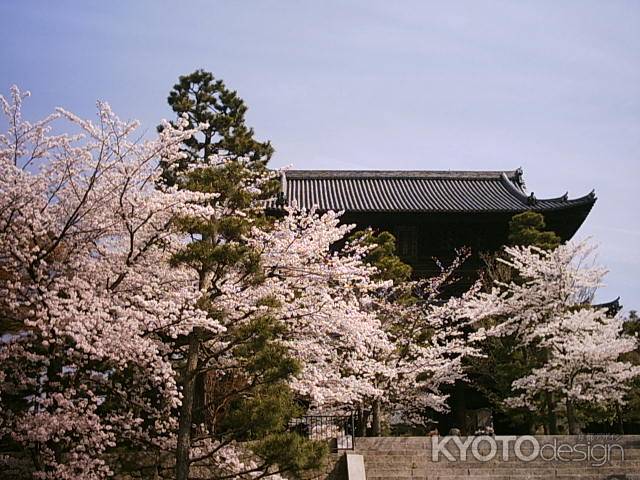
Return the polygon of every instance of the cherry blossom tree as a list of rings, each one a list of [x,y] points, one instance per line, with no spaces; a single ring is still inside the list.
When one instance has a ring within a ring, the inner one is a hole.
[[[376,315],[391,344],[391,348],[374,352],[377,362],[384,364],[387,375],[376,375],[373,382],[378,389],[363,399],[371,414],[371,436],[381,435],[381,419],[385,410],[393,422],[425,427],[433,422],[433,414],[449,411],[448,398],[445,388],[465,378],[463,360],[480,354],[477,344],[484,334],[471,328],[472,320],[458,314],[459,305],[465,302],[472,292],[460,297],[446,297],[446,292],[457,280],[458,269],[469,256],[469,251],[460,250],[448,266],[442,265],[439,274],[430,278],[411,281],[411,268],[395,255],[395,238],[388,232],[374,233],[371,229],[355,233],[352,240],[366,249],[364,261],[376,268],[371,278],[383,281],[373,293],[367,304],[367,310]],[[363,423],[367,423],[367,409],[363,406],[361,414]],[[360,427],[363,435],[367,429]]]
[[[410,283],[407,277],[393,279],[387,274],[392,263],[388,255],[379,262],[371,262],[372,244],[354,238],[339,250],[334,246],[350,234],[354,226],[341,225],[339,215],[331,212],[322,215],[298,210],[294,205],[272,230],[256,236],[256,249],[261,251],[265,268],[271,278],[262,286],[286,306],[283,317],[287,326],[285,339],[303,370],[292,383],[294,390],[308,400],[312,408],[323,411],[383,404],[398,417],[411,422],[425,424],[425,412],[446,411],[448,407],[442,388],[464,377],[462,358],[479,354],[475,345],[482,332],[472,332],[470,319],[458,315],[458,306],[466,297],[442,301],[443,288],[452,281],[459,266],[467,256],[463,253],[437,277]]]
[[[0,137],[0,323],[3,335],[0,345],[0,437],[25,454],[24,471],[40,478],[104,478],[116,472],[107,454],[136,450],[174,455],[177,478],[188,478],[192,466],[208,465],[211,478],[257,478],[316,467],[324,450],[287,428],[292,417],[305,411],[342,410],[377,401],[409,418],[426,409],[447,409],[441,387],[463,377],[461,359],[476,352],[470,342],[468,313],[481,304],[474,291],[443,303],[434,302],[450,270],[434,280],[409,284],[418,301],[397,301],[406,286],[382,277],[380,269],[366,261],[368,246],[352,242],[339,246],[353,227],[340,224],[340,214],[300,210],[293,206],[268,219],[264,204],[274,192],[274,173],[267,170],[264,161],[209,156],[205,165],[185,155],[184,142],[207,125],[193,125],[178,118],[171,124],[165,122],[156,140],[136,138],[137,122],[121,122],[105,103],[98,103],[97,122],[82,119],[62,109],[34,124],[21,118],[21,104],[27,94],[13,87],[11,100],[0,98],[8,129]],[[162,168],[172,169],[173,187],[162,183]],[[501,309],[502,296],[486,309]]]
[[[120,121],[105,103],[98,103],[98,120],[94,124],[62,109],[34,124],[21,118],[21,103],[28,94],[13,86],[10,100],[0,97],[8,129],[0,137],[0,311],[3,325],[12,328],[0,345],[0,436],[30,453],[31,462],[25,467],[39,478],[102,478],[112,473],[102,454],[118,445],[134,445],[138,448],[169,447],[176,420],[171,414],[181,401],[175,374],[162,338],[183,336],[196,327],[218,332],[222,327],[197,307],[197,278],[186,269],[169,267],[168,260],[184,241],[170,227],[175,217],[188,213],[210,214],[198,204],[208,195],[192,192],[155,189],[158,157],[179,157],[179,144],[194,131],[167,126],[156,140],[141,141],[132,136],[138,123]],[[72,126],[77,133],[56,135],[51,132],[63,121]]]
[[[506,258],[499,261],[512,268],[518,281],[497,284],[490,292],[480,292],[461,309],[465,315],[478,321],[490,318],[501,319],[487,331],[487,335],[499,337],[512,336],[524,346],[532,347],[539,352],[538,366],[511,385],[517,395],[508,400],[509,405],[526,407],[531,409],[544,408],[558,409],[556,403],[559,399],[564,405],[570,433],[578,433],[576,407],[596,406],[608,410],[624,404],[630,381],[640,374],[639,368],[621,360],[621,356],[637,348],[637,340],[623,333],[623,320],[618,317],[609,317],[604,310],[591,307],[591,301],[606,272],[592,263],[594,247],[586,242],[564,244],[550,251],[534,247],[505,247]]]
[[[323,449],[312,447],[305,461],[302,437],[288,433],[282,419],[295,414],[286,401],[287,377],[299,368],[288,356],[288,346],[280,339],[282,328],[274,313],[279,307],[262,297],[260,260],[247,242],[250,232],[237,221],[259,205],[252,201],[262,179],[268,182],[272,175],[259,175],[243,183],[232,193],[211,181],[210,171],[189,167],[189,180],[210,184],[208,189],[164,187],[158,162],[183,164],[182,142],[196,132],[179,119],[173,124],[164,123],[157,140],[143,141],[133,135],[138,123],[122,123],[105,103],[99,103],[97,124],[60,109],[44,120],[33,124],[21,118],[21,102],[28,94],[12,89],[12,101],[1,100],[9,128],[0,138],[0,252],[0,323],[5,334],[0,345],[1,437],[32,458],[23,469],[41,478],[103,478],[114,473],[105,453],[146,449],[180,455],[180,425],[187,424],[187,474],[191,465],[206,463],[213,478],[252,478],[305,468],[319,459]],[[242,424],[241,435],[209,435],[196,429],[196,439],[191,438],[193,408],[183,409],[195,395],[197,374],[215,369],[236,372],[239,390],[225,384],[222,403],[228,414],[215,427],[224,433]],[[222,226],[234,234],[213,245],[209,229]],[[240,299],[249,302],[259,299],[252,307],[245,304],[246,319],[230,315]],[[244,170],[242,161],[227,163],[222,159],[218,163],[227,174]],[[257,419],[270,424],[268,438],[255,436]],[[190,356],[201,349],[208,353],[189,370]],[[246,395],[246,386],[257,378],[260,382],[253,397]],[[78,133],[52,135],[65,122]],[[277,402],[255,404],[268,390]],[[211,269],[222,256],[229,268]],[[243,192],[250,205],[240,208]],[[251,451],[240,443],[250,439]],[[249,229],[261,223],[248,222]],[[255,418],[240,415],[255,412]]]
[[[61,109],[41,122],[31,124],[21,118],[21,102],[28,94],[12,88],[12,102],[1,98],[9,129],[0,138],[1,205],[0,230],[0,323],[5,334],[0,345],[0,400],[2,408],[0,436],[34,459],[25,463],[24,470],[42,478],[102,478],[114,474],[105,454],[127,449],[176,453],[187,385],[195,389],[183,372],[195,338],[207,353],[197,369],[235,371],[245,388],[248,380],[261,379],[260,395],[270,389],[278,403],[255,405],[255,397],[229,395],[238,392],[226,384],[222,396],[231,398],[234,408],[216,427],[225,432],[225,422],[234,421],[233,428],[244,422],[244,433],[256,429],[256,423],[237,412],[257,412],[279,412],[271,421],[276,422],[267,441],[252,443],[252,453],[239,442],[256,439],[250,436],[200,434],[187,442],[188,465],[206,462],[213,478],[256,478],[305,467],[300,436],[287,434],[281,411],[288,408],[285,379],[299,368],[289,359],[281,327],[274,314],[279,306],[266,300],[274,295],[260,285],[259,257],[244,248],[248,241],[221,242],[218,252],[236,258],[236,263],[219,273],[209,268],[216,255],[192,255],[212,238],[203,228],[225,222],[228,229],[238,228],[236,220],[247,212],[230,203],[218,187],[204,191],[162,187],[158,158],[168,165],[183,158],[180,146],[194,132],[178,120],[174,126],[165,123],[158,139],[143,142],[133,136],[137,124],[121,122],[104,103],[99,103],[97,124]],[[76,134],[51,135],[65,121],[77,130]],[[246,189],[252,196],[260,181],[247,182]],[[224,314],[237,308],[246,312],[245,318]],[[314,448],[308,463],[317,461],[322,449]],[[243,168],[240,163],[226,165],[227,172]],[[195,176],[209,174],[195,167],[189,171]]]
[[[400,300],[404,294],[395,292],[377,305],[379,315],[384,319],[383,328],[388,331],[394,345],[393,353],[386,360],[394,369],[396,378],[383,384],[388,393],[387,406],[398,420],[415,425],[425,427],[433,423],[433,414],[448,412],[450,408],[447,388],[466,379],[465,361],[480,356],[479,343],[484,337],[484,331],[473,329],[474,319],[466,316],[463,307],[477,291],[471,290],[459,296],[446,297],[446,291],[455,281],[457,270],[467,257],[467,252],[460,252],[451,264],[442,268],[441,273],[431,278],[412,282],[395,288],[410,289],[411,295],[408,305],[406,297]]]
[[[337,409],[354,406],[368,396],[384,394],[375,383],[376,376],[394,377],[393,369],[378,359],[380,353],[391,351],[393,347],[376,314],[369,306],[373,301],[373,295],[386,284],[374,279],[375,268],[363,262],[364,248],[351,245],[337,251],[333,247],[352,230],[353,226],[339,224],[340,217],[332,211],[324,214],[298,210],[294,205],[272,230],[256,236],[255,245],[260,250],[269,279],[264,286],[286,306],[283,310],[283,320],[287,326],[284,340],[302,366],[302,373],[291,382],[294,390],[308,400],[313,409]]]
[[[535,408],[535,402],[545,392],[554,392],[564,398],[569,431],[573,434],[579,433],[576,416],[576,406],[592,405],[613,413],[626,402],[625,396],[629,393],[631,381],[640,374],[640,367],[624,361],[620,361],[620,356],[634,350],[637,346],[637,338],[622,334],[623,320],[617,317],[609,318],[603,310],[582,308],[574,312],[569,312],[552,320],[548,326],[539,345],[549,351],[549,360],[540,367],[533,370],[531,374],[517,380],[513,384],[514,389],[523,393],[510,400],[511,405]]]

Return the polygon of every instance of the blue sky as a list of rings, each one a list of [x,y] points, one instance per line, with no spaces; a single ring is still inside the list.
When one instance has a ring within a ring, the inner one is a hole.
[[[0,0],[0,91],[6,93],[13,82],[34,93],[26,114],[36,117],[59,105],[83,115],[93,115],[96,99],[108,100],[122,118],[138,118],[151,133],[160,118],[172,116],[164,100],[177,77],[200,67],[211,71],[241,95],[249,106],[248,121],[260,139],[270,139],[276,149],[273,166],[292,164],[300,168],[406,169],[524,169],[527,185],[539,197],[561,195],[580,196],[595,188],[599,200],[578,236],[592,236],[600,244],[599,261],[611,269],[606,286],[598,295],[598,301],[621,296],[626,308],[640,309],[640,191],[640,2],[636,1],[314,1],[111,1],[107,2]]]

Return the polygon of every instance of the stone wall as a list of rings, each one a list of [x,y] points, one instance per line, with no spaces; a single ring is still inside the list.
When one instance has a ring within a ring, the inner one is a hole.
[[[175,463],[172,455],[164,455],[160,458],[144,453],[137,454],[133,453],[128,453],[112,457],[111,462],[114,470],[119,472],[112,480],[172,480],[175,475]],[[346,480],[346,470],[343,453],[331,453],[326,458],[324,464],[318,471],[310,472],[303,477],[309,480],[323,479],[334,480]],[[207,465],[207,461],[191,465],[189,478],[195,480],[209,480],[217,477],[217,471],[214,466]]]
[[[363,455],[367,480],[467,480],[471,479],[506,480],[640,480],[640,436],[561,436],[505,437],[498,436],[491,439],[487,437],[386,437],[357,439],[355,452]],[[153,458],[147,453],[122,455],[112,459],[115,468],[129,472],[118,475],[117,480],[167,480],[173,477],[172,459],[168,457],[161,459]],[[344,452],[330,454],[323,469],[312,476],[318,479],[347,480]],[[20,456],[0,456],[0,479],[21,479]],[[193,476],[203,480],[211,477],[212,470],[202,465],[194,469]]]
[[[174,457],[169,454],[156,455],[149,452],[137,452],[123,451],[118,454],[109,454],[105,459],[116,475],[110,478],[114,480],[171,480],[175,478],[175,466]],[[5,452],[0,454],[0,480],[23,480],[31,477],[30,472],[33,467],[31,458],[23,452]],[[342,480],[346,479],[346,466],[344,460],[344,453],[330,453],[319,471],[310,472],[304,477],[308,480],[315,479]],[[191,465],[190,474],[190,479],[197,480],[210,480],[216,477],[216,469],[205,462]]]
[[[573,480],[640,480],[640,436],[565,436],[499,437],[445,437],[367,438],[357,439],[356,452],[364,455],[367,480],[408,480],[412,479],[431,480],[461,480],[465,479],[510,480],[550,480],[554,479]]]

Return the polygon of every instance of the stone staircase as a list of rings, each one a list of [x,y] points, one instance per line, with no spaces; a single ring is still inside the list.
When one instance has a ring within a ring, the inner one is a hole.
[[[480,441],[474,438],[458,437],[459,442],[469,442],[466,459],[462,460],[461,449],[450,439],[444,447],[433,449],[432,437],[385,437],[357,439],[355,453],[363,455],[367,480],[461,480],[465,479],[514,480],[640,480],[640,436],[556,436],[546,436],[528,437],[515,448],[514,437],[498,437],[494,437],[496,452],[492,457],[493,446],[487,439]],[[472,451],[472,440],[476,440],[475,456]],[[443,449],[448,451],[452,459],[448,459],[443,453]],[[535,455],[535,444],[542,449]],[[433,452],[439,453],[437,461],[433,457]],[[441,442],[448,437],[441,437],[437,440]]]

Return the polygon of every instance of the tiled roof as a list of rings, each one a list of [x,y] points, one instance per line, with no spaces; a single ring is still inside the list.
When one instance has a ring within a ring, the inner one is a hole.
[[[612,317],[616,315],[624,307],[620,303],[620,297],[618,297],[611,301],[603,303],[593,305],[594,308],[599,309],[606,309],[606,314]]]
[[[299,207],[327,210],[355,212],[520,212],[528,210],[543,211],[562,209],[582,205],[592,206],[596,199],[594,192],[576,199],[569,199],[566,194],[560,197],[547,199],[538,199],[532,194],[527,193],[522,178],[522,170],[509,171],[373,171],[323,170],[290,170],[282,173],[282,195],[278,204],[291,204],[295,201]]]

